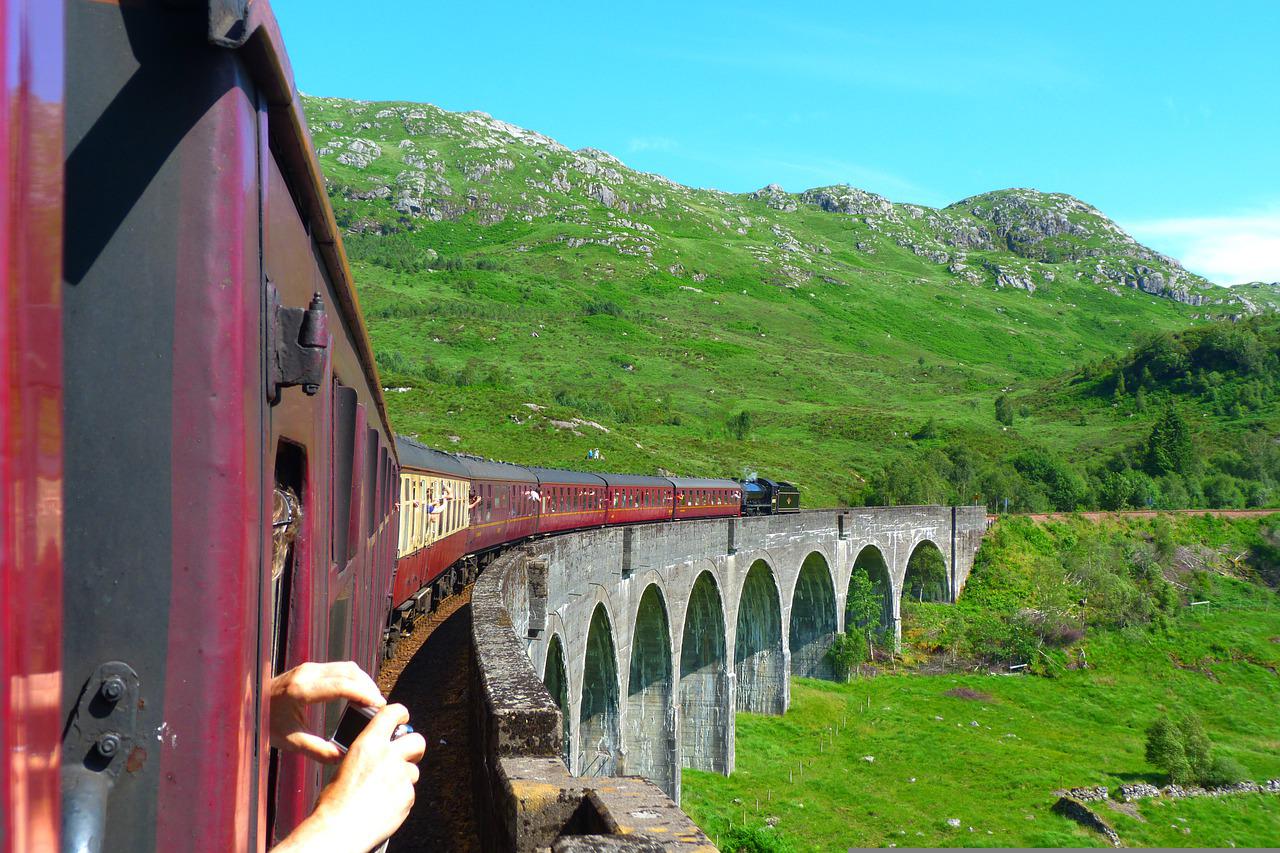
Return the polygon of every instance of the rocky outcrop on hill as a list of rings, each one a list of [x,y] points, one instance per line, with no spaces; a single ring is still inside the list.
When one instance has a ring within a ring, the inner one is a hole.
[[[880,195],[846,185],[807,189],[801,196],[801,202],[814,205],[828,212],[862,216],[870,215],[879,216],[896,221],[897,217],[892,202]]]
[[[790,213],[798,210],[798,205],[794,198],[785,192],[782,187],[777,184],[770,184],[750,194],[750,198],[759,201],[764,201],[767,206],[778,211]]]

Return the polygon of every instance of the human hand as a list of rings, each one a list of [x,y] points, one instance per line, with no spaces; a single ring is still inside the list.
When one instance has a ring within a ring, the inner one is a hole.
[[[414,787],[419,777],[417,763],[424,755],[426,745],[423,736],[414,732],[391,741],[395,728],[409,720],[407,709],[398,704],[384,707],[370,722],[352,744],[331,784],[322,791],[312,818],[307,819],[314,833],[326,839],[327,849],[365,851],[375,848],[394,833],[406,819],[415,799]]]
[[[307,730],[306,708],[312,704],[344,699],[357,704],[380,709],[387,704],[373,680],[354,662],[308,662],[300,665],[271,680],[268,691],[270,738],[271,745],[285,751],[299,752],[322,763],[337,763],[342,757],[342,752],[328,740]]]

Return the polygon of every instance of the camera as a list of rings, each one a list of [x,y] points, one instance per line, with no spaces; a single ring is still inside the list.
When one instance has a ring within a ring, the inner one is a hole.
[[[362,733],[369,722],[377,713],[376,709],[366,706],[352,704],[348,703],[343,712],[334,733],[330,739],[343,753],[347,752],[358,736]],[[411,725],[402,724],[397,726],[392,735],[392,741],[414,731]]]

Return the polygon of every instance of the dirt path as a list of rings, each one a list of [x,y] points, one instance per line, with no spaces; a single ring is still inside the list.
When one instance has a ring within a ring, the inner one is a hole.
[[[408,819],[391,841],[390,853],[417,851],[478,851],[478,832],[473,818],[470,749],[471,588],[445,602],[425,624],[421,622],[413,634],[400,643],[394,658],[384,664],[377,681],[391,701],[407,705],[415,728],[427,738],[427,749],[416,790],[416,802]]]
[[[1238,518],[1259,517],[1280,514],[1280,509],[1215,510],[1205,509],[1186,509],[1180,510],[1089,511],[1074,513],[1044,513],[1010,514],[1014,517],[1028,518],[1038,523],[1050,521],[1065,521],[1077,517],[1096,523],[1105,519],[1124,518],[1148,519],[1163,515],[1206,515],[1225,518]],[[988,516],[989,520],[998,520],[999,516]]]

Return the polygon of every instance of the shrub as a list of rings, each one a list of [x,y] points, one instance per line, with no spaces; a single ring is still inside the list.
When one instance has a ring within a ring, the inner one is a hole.
[[[1012,402],[1007,395],[1003,394],[995,399],[995,415],[997,422],[1006,425],[1012,425],[1014,422],[1014,407]]]
[[[587,301],[583,307],[584,314],[588,316],[603,315],[618,317],[622,317],[624,313],[623,309],[616,303],[607,299],[598,299],[594,298]]]
[[[926,440],[938,438],[938,428],[936,418],[931,417],[911,436],[915,440]]]
[[[860,638],[855,637],[847,633],[836,634],[827,650],[825,656],[835,671],[837,678],[842,681],[848,681],[856,665],[866,660],[866,647]]]
[[[743,410],[729,418],[727,421],[727,427],[730,434],[736,439],[740,441],[745,440],[749,434],[752,428],[752,418],[750,412]]]
[[[1224,756],[1215,756],[1206,775],[1199,780],[1205,787],[1221,787],[1234,784],[1243,781],[1247,778],[1247,771],[1237,760]]]
[[[719,849],[733,853],[789,853],[795,848],[773,828],[765,826],[734,826],[719,836]]]

